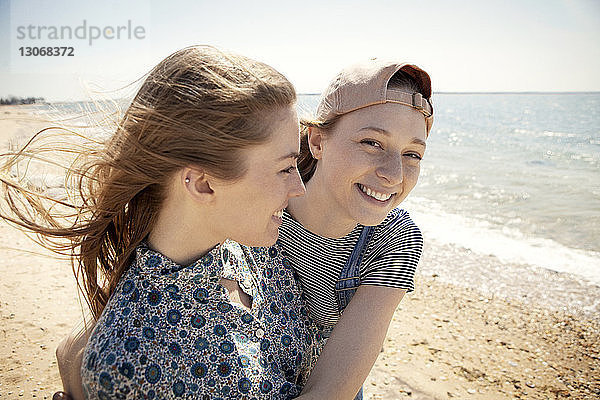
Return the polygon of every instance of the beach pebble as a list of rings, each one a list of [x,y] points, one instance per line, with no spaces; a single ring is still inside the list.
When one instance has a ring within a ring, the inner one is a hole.
[[[526,382],[526,385],[530,388],[535,388],[535,384],[531,382]]]
[[[470,394],[474,394],[478,392],[474,389],[469,389],[466,391]]]

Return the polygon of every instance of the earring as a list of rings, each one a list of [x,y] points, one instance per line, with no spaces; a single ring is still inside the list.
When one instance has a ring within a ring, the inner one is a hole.
[[[185,178],[185,183],[190,183],[190,178]]]

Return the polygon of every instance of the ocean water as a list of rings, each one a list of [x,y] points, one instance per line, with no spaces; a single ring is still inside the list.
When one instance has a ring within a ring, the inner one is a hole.
[[[571,273],[600,286],[600,93],[579,94],[438,94],[434,96],[435,121],[430,135],[418,185],[403,204],[423,231],[425,239],[460,246],[480,254],[492,255],[504,262],[530,265],[556,271]],[[307,112],[316,108],[319,95],[301,95],[299,101],[301,109]]]

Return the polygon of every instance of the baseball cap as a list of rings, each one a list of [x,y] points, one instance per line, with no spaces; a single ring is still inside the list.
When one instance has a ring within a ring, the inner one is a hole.
[[[377,59],[371,59],[367,61],[353,65],[341,71],[322,94],[316,116],[319,121],[328,121],[335,117],[360,109],[374,105],[386,103],[395,103],[405,105],[421,112],[424,116],[426,121],[428,135],[433,122],[433,107],[431,101],[431,81],[429,75],[417,65]],[[398,89],[388,88],[388,81],[399,71],[405,72],[415,79],[423,89],[423,93],[409,93]]]

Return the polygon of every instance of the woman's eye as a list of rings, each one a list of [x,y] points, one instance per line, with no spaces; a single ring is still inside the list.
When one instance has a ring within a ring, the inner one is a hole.
[[[296,169],[297,168],[294,164],[294,166],[291,166],[281,171],[280,172],[284,173],[289,174],[293,173]]]
[[[362,140],[361,143],[365,144],[372,147],[378,148],[382,148],[381,144],[378,142],[374,140],[366,139],[367,140]]]
[[[406,156],[417,160],[421,160],[423,158],[417,153],[408,153],[406,154],[404,155]]]

